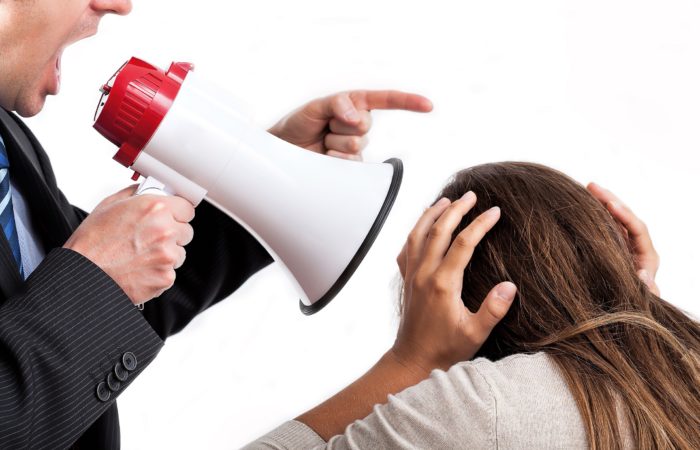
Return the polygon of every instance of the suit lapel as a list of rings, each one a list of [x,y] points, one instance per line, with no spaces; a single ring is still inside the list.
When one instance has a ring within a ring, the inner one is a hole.
[[[57,187],[48,158],[38,142],[22,122],[11,114],[0,108],[0,128],[7,150],[10,163],[10,173],[13,180],[19,187],[29,206],[32,219],[46,250],[62,246],[77,225],[66,216],[63,210],[66,206],[61,201],[61,194]],[[12,255],[9,245],[3,234],[0,238],[0,289],[8,296],[15,292],[22,281]]]

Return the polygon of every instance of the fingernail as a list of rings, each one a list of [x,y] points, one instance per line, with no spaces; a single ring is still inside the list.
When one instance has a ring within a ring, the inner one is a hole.
[[[508,282],[507,283],[503,283],[497,287],[496,292],[497,297],[502,300],[510,303],[514,298],[515,294],[517,290],[516,286],[512,283]]]
[[[500,216],[501,211],[500,207],[496,206],[497,207],[493,207],[486,212],[486,213],[489,217],[493,217]]]
[[[650,277],[648,271],[643,269],[638,272],[638,275],[641,280],[646,283],[649,283],[650,279]]]
[[[444,197],[439,200],[439,201],[435,203],[435,205],[440,207],[445,206],[450,203],[450,200],[448,198]]]
[[[464,194],[461,198],[461,200],[470,201],[476,198],[476,196],[474,192],[472,191],[468,191],[468,192]]]

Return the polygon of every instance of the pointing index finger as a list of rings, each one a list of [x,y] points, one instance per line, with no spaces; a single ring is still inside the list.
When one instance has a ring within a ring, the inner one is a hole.
[[[420,95],[393,90],[387,90],[371,91],[361,90],[359,91],[352,91],[349,95],[357,109],[364,110],[373,110],[377,109],[384,110],[392,110],[396,109],[417,112],[430,112],[433,108],[432,102],[425,97]]]

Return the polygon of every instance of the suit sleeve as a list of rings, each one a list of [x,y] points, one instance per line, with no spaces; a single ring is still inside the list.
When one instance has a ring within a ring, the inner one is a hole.
[[[194,240],[186,247],[187,255],[185,263],[176,273],[176,281],[173,287],[158,298],[147,302],[143,314],[156,332],[163,340],[181,330],[199,313],[229,296],[254,274],[271,263],[273,259],[261,244],[250,233],[234,220],[204,200],[197,208],[194,219],[191,223],[194,229]],[[79,222],[83,220],[88,214],[78,208],[73,208]]]
[[[68,448],[98,418],[109,408],[119,394],[154,358],[162,346],[162,341],[116,283],[96,265],[76,252],[61,248],[52,250],[27,280],[20,294],[6,300],[0,307],[0,448]]]

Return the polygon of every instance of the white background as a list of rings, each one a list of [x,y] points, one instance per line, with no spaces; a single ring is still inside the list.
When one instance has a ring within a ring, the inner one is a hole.
[[[129,172],[110,159],[116,149],[90,128],[99,87],[128,56],[136,55],[166,68],[173,59],[196,62],[198,73],[225,85],[253,107],[262,126],[269,126],[286,112],[312,98],[350,88],[396,88],[424,93],[436,103],[431,115],[377,111],[366,160],[379,161],[394,156],[402,158],[406,166],[403,189],[379,239],[350,283],[325,311],[307,318],[298,311],[297,298],[283,272],[275,265],[258,274],[234,296],[197,318],[186,331],[171,339],[151,367],[119,398],[124,449],[233,449],[320,402],[367,370],[393,341],[397,292],[395,258],[416,218],[454,171],[479,163],[503,160],[529,160],[557,167],[582,182],[597,181],[619,193],[649,225],[663,263],[658,279],[664,298],[700,316],[698,213],[700,90],[700,5],[693,1],[496,1],[492,2],[273,0],[239,1],[136,0],[133,14],[126,18],[108,17],[97,37],[79,44],[66,53],[63,64],[64,91],[30,124],[51,154],[60,185],[72,202],[89,210],[102,198],[129,183]]]

